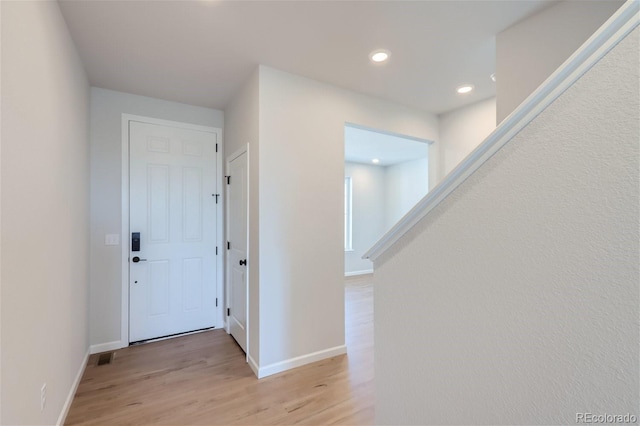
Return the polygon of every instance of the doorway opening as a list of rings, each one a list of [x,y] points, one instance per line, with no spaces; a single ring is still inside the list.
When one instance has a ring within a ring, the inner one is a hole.
[[[431,142],[426,140],[351,124],[345,124],[345,276],[349,277],[373,273],[373,266],[370,260],[362,258],[363,254],[418,202],[427,194],[429,187],[428,149]]]

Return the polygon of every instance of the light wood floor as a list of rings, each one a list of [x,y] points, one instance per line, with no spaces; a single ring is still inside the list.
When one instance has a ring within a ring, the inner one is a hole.
[[[244,355],[231,337],[221,329],[119,350],[110,365],[97,366],[97,355],[91,356],[66,420],[66,424],[172,424],[176,425],[211,424],[281,425],[300,424],[318,425],[341,424],[364,425],[374,422],[373,343],[373,290],[370,277],[363,279],[348,279],[346,289],[346,335],[348,354],[321,361],[258,380],[245,362]]]

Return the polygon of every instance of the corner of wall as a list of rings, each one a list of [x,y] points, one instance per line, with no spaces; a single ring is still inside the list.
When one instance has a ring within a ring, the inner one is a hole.
[[[260,268],[259,237],[259,207],[258,203],[259,183],[259,162],[260,142],[259,138],[261,70],[264,66],[258,66],[238,89],[225,108],[225,125],[224,152],[233,153],[248,143],[249,179],[249,192],[248,196],[249,212],[248,218],[249,228],[248,239],[249,281],[248,285],[249,289],[248,324],[248,361],[257,376],[260,362],[260,311],[259,306],[260,296],[259,292]]]
[[[58,426],[64,425],[65,421],[70,409],[77,390],[85,371],[89,358],[91,352],[87,350],[80,365],[74,380],[72,384],[66,399],[62,408],[56,424]]]
[[[490,97],[439,115],[440,153],[440,181],[448,174],[495,130],[496,112],[496,97]]]

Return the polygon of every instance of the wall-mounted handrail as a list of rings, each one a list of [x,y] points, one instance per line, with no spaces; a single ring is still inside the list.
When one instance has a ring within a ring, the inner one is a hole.
[[[500,124],[494,131],[432,190],[422,199],[381,238],[362,257],[375,261],[480,167],[515,136],[546,108],[633,30],[640,24],[640,0],[627,0],[592,36],[506,118]]]

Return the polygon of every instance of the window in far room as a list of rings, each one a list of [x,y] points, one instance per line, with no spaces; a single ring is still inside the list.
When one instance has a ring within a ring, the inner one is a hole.
[[[345,251],[353,251],[352,244],[352,182],[351,177],[345,177],[344,198],[344,233],[345,237],[344,241]]]

